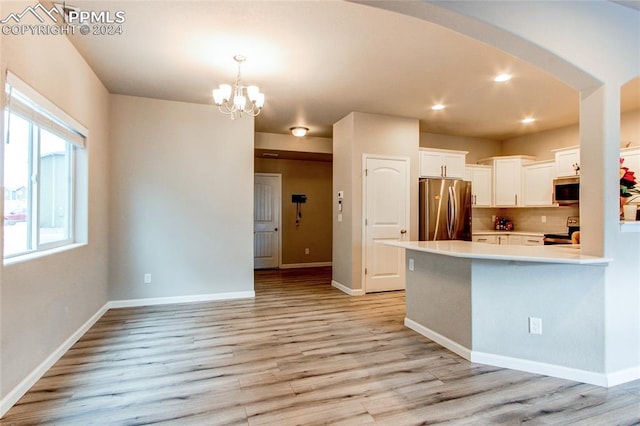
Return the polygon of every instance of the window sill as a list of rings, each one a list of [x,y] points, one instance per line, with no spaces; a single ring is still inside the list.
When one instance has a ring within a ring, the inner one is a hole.
[[[82,247],[88,245],[85,243],[74,243],[54,248],[26,254],[4,259],[3,265],[8,266],[19,263],[25,262],[52,255]]]

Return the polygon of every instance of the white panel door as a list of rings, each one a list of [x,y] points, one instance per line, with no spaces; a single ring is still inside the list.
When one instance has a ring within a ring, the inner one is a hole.
[[[408,236],[409,214],[409,197],[408,160],[367,158],[364,189],[365,203],[364,249],[365,267],[364,289],[366,293],[405,289],[405,280],[404,249],[387,246],[385,242],[403,240]]]
[[[280,240],[279,236],[280,222],[281,186],[281,175],[271,174],[255,174],[254,181],[254,268],[258,269],[273,268],[279,267],[280,249]]]

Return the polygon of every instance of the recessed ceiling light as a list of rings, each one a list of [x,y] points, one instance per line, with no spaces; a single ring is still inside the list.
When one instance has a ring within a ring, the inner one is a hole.
[[[442,104],[436,104],[431,107],[432,110],[442,110],[446,107]]]
[[[293,136],[298,137],[304,137],[308,131],[309,129],[305,127],[297,126],[295,127],[291,127],[290,130]]]
[[[528,117],[521,120],[521,123],[525,124],[529,124],[534,122],[536,119],[532,117]]]
[[[494,82],[499,82],[497,83],[509,81],[512,77],[510,74],[505,73],[497,75],[494,79]]]

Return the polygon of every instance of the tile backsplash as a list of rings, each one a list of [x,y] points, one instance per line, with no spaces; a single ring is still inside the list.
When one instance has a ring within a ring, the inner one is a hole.
[[[561,207],[537,208],[474,208],[472,212],[472,232],[479,232],[495,229],[492,220],[492,216],[505,217],[512,221],[514,225],[514,232],[557,233],[563,233],[567,232],[566,220],[568,216],[579,216],[579,207],[565,206]],[[546,223],[542,223],[542,216],[546,216]]]

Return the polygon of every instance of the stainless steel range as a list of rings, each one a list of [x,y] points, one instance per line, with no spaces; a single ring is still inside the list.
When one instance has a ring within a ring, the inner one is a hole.
[[[544,245],[568,244],[572,244],[572,237],[571,239],[573,233],[580,230],[580,223],[579,216],[569,216],[567,219],[567,226],[568,230],[567,234],[544,234]]]

